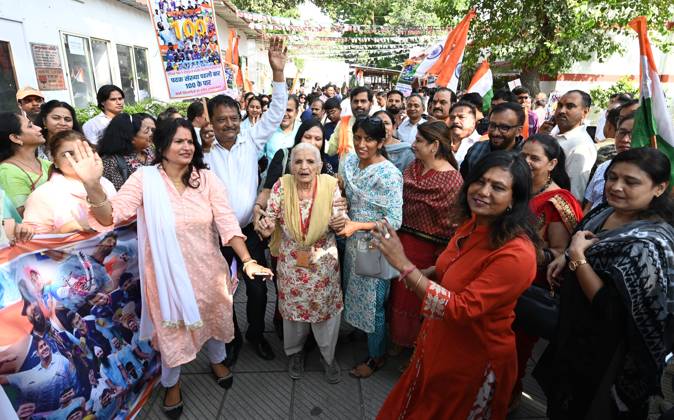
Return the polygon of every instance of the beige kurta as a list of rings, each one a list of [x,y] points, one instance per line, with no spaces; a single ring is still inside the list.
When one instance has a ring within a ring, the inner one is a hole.
[[[183,328],[167,328],[162,326],[155,274],[149,242],[144,250],[146,265],[144,269],[147,281],[143,284],[146,300],[143,304],[148,306],[155,330],[153,342],[161,353],[163,361],[171,367],[187,363],[194,359],[204,343],[211,338],[227,342],[233,340],[234,330],[232,319],[233,304],[231,282],[228,265],[220,251],[220,243],[225,244],[234,236],[245,237],[241,232],[238,222],[228,202],[226,188],[210,170],[200,170],[199,188],[187,188],[181,195],[161,168],[160,173],[165,182],[176,223],[176,233],[204,325],[200,329],[190,330]],[[142,171],[134,172],[112,200],[114,225],[136,216],[137,211],[143,206]],[[90,216],[90,223],[93,228],[100,231],[112,228],[102,226]]]

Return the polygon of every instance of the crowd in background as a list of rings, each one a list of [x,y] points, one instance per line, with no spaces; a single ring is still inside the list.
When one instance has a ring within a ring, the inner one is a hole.
[[[367,354],[348,374],[368,378],[384,365],[388,356],[415,349],[380,412],[378,418],[502,418],[519,406],[527,363],[540,337],[550,341],[533,374],[545,392],[549,418],[647,418],[649,397],[658,394],[660,378],[672,345],[668,338],[674,305],[674,218],[669,181],[671,161],[657,149],[629,147],[639,102],[625,94],[614,95],[595,134],[585,124],[593,102],[586,92],[574,89],[563,94],[553,110],[546,109],[546,95],[523,88],[497,90],[488,105],[478,93],[457,93],[445,88],[423,89],[406,97],[400,91],[374,92],[364,85],[342,93],[331,83],[308,94],[288,95],[283,71],[286,59],[281,40],[273,39],[268,56],[274,77],[271,95],[244,93],[239,100],[223,95],[192,102],[184,116],[172,108],[158,116],[123,113],[124,92],[111,84],[98,90],[100,114],[80,127],[73,107],[27,87],[16,94],[21,113],[0,113],[0,183],[3,207],[3,240],[11,245],[40,233],[105,231],[137,215],[146,265],[140,268],[152,325],[147,336],[156,338],[162,359],[165,412],[172,418],[181,414],[180,366],[194,359],[204,345],[217,384],[232,387],[232,372],[245,336],[261,359],[274,359],[274,351],[263,335],[268,285],[276,285],[275,326],[289,360],[288,371],[293,380],[302,378],[306,353],[318,346],[328,383],[340,382],[341,370],[334,355],[343,320],[352,328],[351,337],[367,339]],[[243,334],[233,309],[231,265],[238,267],[246,284],[248,329]],[[525,309],[542,294],[555,294],[559,311],[545,329],[538,318],[551,315]],[[189,292],[177,297],[166,292],[176,287]]]

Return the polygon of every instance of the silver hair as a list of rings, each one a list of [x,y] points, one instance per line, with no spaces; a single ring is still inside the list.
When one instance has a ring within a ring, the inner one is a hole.
[[[320,174],[320,168],[322,168],[322,161],[320,152],[316,146],[312,144],[308,143],[299,143],[291,149],[290,157],[291,167],[295,159],[296,153],[300,151],[310,151],[314,154],[316,161],[316,165]]]

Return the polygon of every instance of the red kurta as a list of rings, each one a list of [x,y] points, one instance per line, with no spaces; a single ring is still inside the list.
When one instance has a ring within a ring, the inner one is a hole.
[[[488,226],[477,226],[473,219],[460,227],[436,263],[436,274],[442,284],[430,283],[423,301],[422,315],[426,317],[417,340],[417,347],[409,366],[387,398],[378,415],[378,419],[504,419],[517,371],[514,333],[511,328],[516,300],[532,282],[536,271],[535,247],[527,238],[515,238],[496,250],[490,249]],[[457,248],[457,238],[463,243]]]

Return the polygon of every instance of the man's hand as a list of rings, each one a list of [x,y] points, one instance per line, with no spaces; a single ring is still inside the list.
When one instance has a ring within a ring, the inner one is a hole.
[[[284,38],[277,36],[273,36],[270,40],[270,44],[268,52],[269,62],[272,69],[273,77],[273,82],[285,82],[284,74],[284,70],[287,60],[287,46],[284,45]]]

